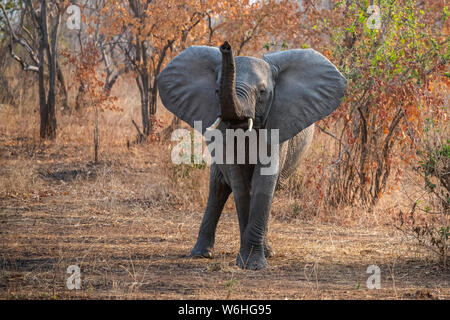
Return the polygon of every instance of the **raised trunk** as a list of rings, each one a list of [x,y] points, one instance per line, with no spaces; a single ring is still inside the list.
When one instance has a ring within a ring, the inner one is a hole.
[[[236,76],[235,61],[231,46],[226,40],[220,48],[222,55],[222,67],[220,83],[219,94],[221,109],[221,118],[224,120],[244,120],[247,118],[244,114],[242,105],[236,94],[235,82]]]

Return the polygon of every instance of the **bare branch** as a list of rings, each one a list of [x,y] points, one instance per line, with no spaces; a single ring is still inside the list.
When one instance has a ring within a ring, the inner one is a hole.
[[[11,45],[8,45],[9,48],[11,56],[22,65],[23,70],[27,71],[31,71],[38,72],[39,70],[40,69],[36,66],[27,64],[25,61],[24,61],[17,55],[14,52]]]
[[[318,125],[316,125],[322,132],[330,136],[336,140],[340,142],[341,140],[334,135],[330,133],[320,126]]]
[[[5,18],[7,26],[11,35],[11,39],[15,42],[20,44],[28,53],[30,57],[33,61],[35,64],[39,64],[39,60],[35,52],[31,47],[28,42],[23,39],[19,38],[14,31],[6,11],[6,10],[1,2],[0,4],[0,8]],[[18,60],[24,67],[24,63],[23,60],[13,53],[12,49],[12,45],[10,51],[14,58],[14,59]],[[25,63],[28,67],[29,65]]]

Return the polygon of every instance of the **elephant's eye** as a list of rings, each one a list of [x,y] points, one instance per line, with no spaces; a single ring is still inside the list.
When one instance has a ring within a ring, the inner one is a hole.
[[[259,95],[263,95],[267,92],[266,91],[265,89],[260,89],[259,93],[261,94]]]

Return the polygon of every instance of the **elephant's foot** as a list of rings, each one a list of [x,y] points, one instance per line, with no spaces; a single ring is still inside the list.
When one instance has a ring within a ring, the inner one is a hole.
[[[211,259],[214,257],[213,250],[213,245],[211,245],[211,241],[207,241],[200,239],[198,239],[196,244],[192,250],[190,256],[194,258],[206,258]]]
[[[275,252],[271,246],[265,242],[264,245],[264,256],[267,258],[273,257],[275,254]]]
[[[265,256],[265,252],[264,248],[258,249],[253,248],[249,250],[241,250],[236,260],[236,264],[242,269],[253,270],[259,270],[264,269],[268,264]]]

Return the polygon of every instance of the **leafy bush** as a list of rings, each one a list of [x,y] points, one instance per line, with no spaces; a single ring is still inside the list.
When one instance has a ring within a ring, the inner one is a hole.
[[[369,27],[374,13],[370,11],[368,1],[342,1],[337,3],[332,14],[318,22],[317,31],[329,34],[332,45],[324,48],[323,52],[330,57],[349,80],[346,96],[341,106],[327,119],[323,122],[323,130],[335,139],[335,159],[325,173],[327,183],[321,182],[323,200],[325,205],[331,207],[352,205],[359,203],[370,208],[374,206],[386,190],[391,173],[395,173],[395,179],[401,174],[400,161],[415,162],[414,134],[422,131],[423,115],[431,109],[434,119],[441,118],[443,111],[438,108],[443,104],[443,95],[438,86],[448,80],[445,74],[445,68],[450,56],[448,52],[449,40],[443,27],[448,17],[447,9],[435,1],[417,6],[413,0],[394,1],[390,0],[382,0],[378,2],[381,23],[379,29]]]
[[[406,234],[413,236],[420,243],[438,255],[446,266],[449,253],[450,221],[450,139],[442,137],[448,135],[445,123],[440,125],[434,121],[427,119],[424,134],[424,139],[417,139],[418,149],[418,164],[415,169],[418,174],[423,178],[424,183],[422,188],[424,192],[412,205],[409,214],[400,213],[400,225],[396,227]],[[443,133],[439,127],[444,127]]]

